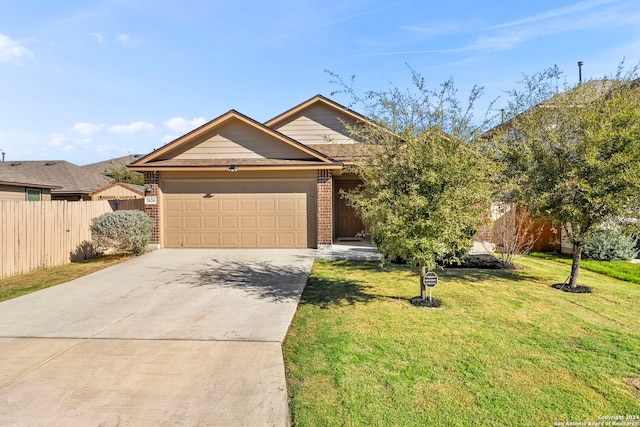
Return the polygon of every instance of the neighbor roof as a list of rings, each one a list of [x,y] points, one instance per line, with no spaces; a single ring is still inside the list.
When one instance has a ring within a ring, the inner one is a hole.
[[[129,155],[111,159],[81,166],[84,169],[92,172],[101,174],[106,175],[110,175],[112,169],[120,167],[125,166],[144,156],[141,154],[132,154],[134,155]]]
[[[105,176],[85,170],[81,167],[63,160],[56,160],[52,161],[22,161],[0,162],[0,180],[12,182],[35,182],[52,187],[52,194],[62,194],[73,193],[88,194],[111,183],[111,180]]]

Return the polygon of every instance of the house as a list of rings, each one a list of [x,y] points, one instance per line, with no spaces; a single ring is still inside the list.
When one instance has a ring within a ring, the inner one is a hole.
[[[138,199],[144,198],[144,187],[141,185],[130,184],[130,183],[115,182],[90,194],[91,200],[115,200]]]
[[[0,181],[20,184],[14,187],[17,193],[26,194],[24,200],[33,200],[37,199],[36,189],[40,188],[41,200],[66,200],[70,201],[85,200],[90,200],[90,194],[99,189],[111,183],[111,178],[85,170],[81,167],[66,161],[56,160],[54,161],[14,161],[0,162]],[[32,188],[31,193],[31,199],[27,193],[27,188]],[[40,183],[34,186],[29,183]],[[8,194],[5,189],[4,194]]]
[[[338,239],[355,239],[364,227],[352,208],[346,205],[339,195],[340,190],[349,190],[360,183],[356,176],[344,173],[344,168],[359,143],[351,138],[344,124],[371,123],[367,118],[321,95],[317,95],[264,123],[257,122],[233,109],[130,164],[130,170],[144,172],[146,195],[145,211],[155,220],[151,243],[161,247],[216,248],[312,248],[331,244]]]
[[[51,200],[51,191],[54,189],[59,189],[60,187],[48,184],[41,184],[21,182],[4,181],[3,178],[0,178],[0,201],[36,201]]]

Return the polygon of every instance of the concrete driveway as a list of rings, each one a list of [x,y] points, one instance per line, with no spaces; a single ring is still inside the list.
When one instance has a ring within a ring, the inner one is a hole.
[[[163,249],[68,283],[0,303],[0,425],[94,425],[99,426],[136,425],[286,425],[288,421],[287,399],[281,346],[310,271],[314,250],[177,250]]]

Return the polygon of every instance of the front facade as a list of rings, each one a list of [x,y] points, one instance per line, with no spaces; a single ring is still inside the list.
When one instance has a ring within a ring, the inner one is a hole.
[[[339,195],[340,189],[348,190],[360,184],[357,177],[343,173],[350,149],[359,143],[351,139],[345,125],[367,122],[366,118],[328,99],[318,95],[263,124],[232,110],[129,165],[129,169],[145,173],[145,210],[155,221],[151,243],[163,247],[210,248],[312,248],[331,244],[337,239],[355,239],[364,228],[352,208],[346,206]]]
[[[0,201],[46,201],[51,200],[51,190],[58,188],[56,186],[39,184],[18,182],[0,181]]]

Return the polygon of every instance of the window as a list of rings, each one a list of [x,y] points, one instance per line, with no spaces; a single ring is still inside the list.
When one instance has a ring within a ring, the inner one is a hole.
[[[41,189],[33,188],[26,188],[26,200],[29,201],[41,201],[42,199],[42,191]]]

